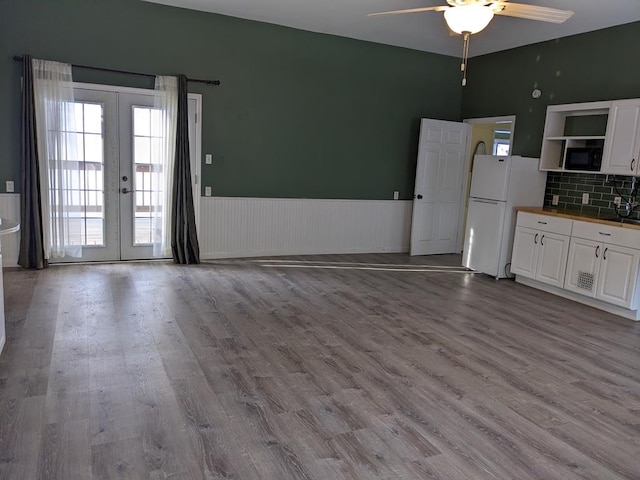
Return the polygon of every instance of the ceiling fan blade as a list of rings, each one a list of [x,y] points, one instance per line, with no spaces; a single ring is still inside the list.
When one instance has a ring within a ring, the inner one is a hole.
[[[547,22],[560,24],[569,19],[575,13],[572,11],[532,5],[515,3],[503,1],[493,3],[492,7],[496,15],[502,15],[527,19]]]
[[[400,14],[415,13],[429,11],[443,11],[452,8],[447,6],[437,6],[435,7],[427,7],[410,9],[390,11],[374,13],[368,14],[368,16],[372,16],[393,15]]]

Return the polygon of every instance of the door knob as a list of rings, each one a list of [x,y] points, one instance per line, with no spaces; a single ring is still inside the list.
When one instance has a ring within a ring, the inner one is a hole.
[[[123,194],[133,193],[135,191],[131,190],[127,189],[129,188],[123,187],[125,188],[121,188],[123,189],[121,190]]]
[[[417,193],[416,198],[420,200],[421,199],[423,198],[423,195],[419,194],[418,195]]]

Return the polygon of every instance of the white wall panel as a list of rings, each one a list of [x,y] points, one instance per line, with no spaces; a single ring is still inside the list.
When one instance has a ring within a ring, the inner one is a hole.
[[[20,232],[16,233],[0,236],[0,242],[2,250],[2,263],[4,267],[13,267],[17,266],[19,247]],[[20,222],[20,194],[16,193],[4,193],[0,195],[0,217],[11,219]]]
[[[348,253],[405,252],[409,249],[412,201],[306,199],[282,199],[225,197],[202,197],[199,239],[202,259],[273,255]]]

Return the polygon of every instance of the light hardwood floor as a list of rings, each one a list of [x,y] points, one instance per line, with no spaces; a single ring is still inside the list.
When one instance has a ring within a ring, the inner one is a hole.
[[[0,361],[0,479],[276,479],[440,479],[595,480],[640,479],[640,324],[503,280],[460,272],[460,256],[441,256],[412,259],[405,255],[353,255],[264,260],[226,260],[185,267],[164,263],[56,266],[43,271],[5,270],[8,343]]]

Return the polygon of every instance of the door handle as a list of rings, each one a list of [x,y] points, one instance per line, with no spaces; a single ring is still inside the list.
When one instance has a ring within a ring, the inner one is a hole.
[[[534,244],[535,244],[539,243],[537,242],[538,236],[540,234],[536,233],[534,239]]]
[[[544,246],[543,240],[544,240],[545,235],[543,234],[540,241],[541,246]]]
[[[606,260],[607,258],[606,259],[606,254],[608,250],[608,248],[607,246],[604,250],[603,255],[603,259]]]
[[[632,159],[630,167],[631,171],[633,171],[634,170],[635,160],[636,159]]]
[[[124,195],[125,194],[136,192],[134,190],[130,190],[126,187],[123,187],[121,191]]]
[[[418,195],[417,193],[416,198],[419,200],[423,198],[423,195],[419,194]]]
[[[600,257],[599,256],[599,252],[600,248],[599,244],[596,248],[595,253],[596,258]]]

